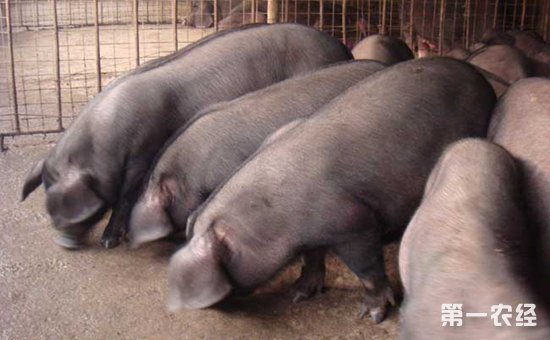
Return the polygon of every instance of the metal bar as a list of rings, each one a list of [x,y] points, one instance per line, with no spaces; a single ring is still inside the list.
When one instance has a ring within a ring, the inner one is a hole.
[[[93,8],[95,31],[95,45],[96,77],[96,89],[98,93],[100,92],[102,87],[101,82],[101,70],[100,47],[99,23],[98,0],[94,0],[94,8]]]
[[[422,21],[421,36],[424,37],[425,37],[425,28],[426,10],[426,4],[427,0],[424,0],[423,4],[422,15]]]
[[[439,33],[438,54],[441,55],[443,54],[443,46],[445,30],[444,24],[446,11],[446,0],[441,0],[441,4],[439,22]]]
[[[370,31],[371,15],[371,0],[368,0],[367,5],[367,36],[370,35]]]
[[[133,17],[134,37],[135,59],[135,67],[138,67],[140,64],[139,40],[139,13],[138,0],[133,0]]]
[[[283,14],[284,18],[284,22],[288,22],[289,18],[289,0],[285,0],[283,6],[284,4],[284,10]]]
[[[346,21],[347,17],[347,0],[342,0],[342,40],[345,45],[347,44],[347,25]]]
[[[474,18],[472,28],[472,39],[470,40],[474,41],[476,40],[477,24],[477,19],[479,6],[479,0],[474,0]]]
[[[434,0],[432,4],[433,8],[432,22],[431,29],[430,37],[430,41],[435,41],[435,30],[437,14],[437,4],[438,0]]]
[[[379,30],[380,34],[385,34],[385,22],[387,6],[387,0],[383,0],[382,7],[381,22],[380,26],[381,25]]]
[[[494,5],[493,22],[492,28],[495,29],[496,29],[497,25],[498,11],[499,4],[499,0],[496,0]]]
[[[458,4],[458,0],[455,0],[454,4],[453,17],[452,31],[451,40],[452,47],[454,48],[454,46],[456,39],[456,28],[457,20]]]
[[[214,0],[214,28],[216,32],[220,29],[219,28],[218,21],[219,21],[218,14],[218,10],[219,6],[218,1],[220,0]]]
[[[178,40],[177,21],[177,0],[172,0],[171,7],[172,15],[172,19],[173,37],[174,51],[178,51]],[[214,10],[216,9],[215,7]]]
[[[466,0],[465,7],[465,15],[464,13],[465,19],[465,27],[464,40],[464,44],[467,48],[469,46],[470,22],[470,0]]]
[[[548,1],[546,5],[547,5],[546,7],[544,19],[544,30],[543,37],[545,41],[548,41],[548,36],[550,16],[550,1]]]
[[[521,20],[520,29],[523,30],[524,30],[525,19],[526,13],[527,1],[525,0],[523,0],[522,7]]]
[[[502,25],[502,30],[506,30],[506,22],[507,10],[508,4],[507,0],[504,0],[503,12]]]
[[[54,29],[54,55],[55,63],[54,61],[55,76],[56,96],[58,115],[58,125],[59,129],[63,129],[62,106],[61,99],[60,76],[60,66],[59,43],[58,18],[57,11],[57,0],[52,0],[53,25]]]
[[[483,34],[486,31],[487,27],[488,12],[489,4],[489,0],[485,0],[484,16],[483,19]]]
[[[405,1],[403,0],[400,3],[400,9],[399,13],[400,13],[399,23],[400,27],[399,28],[399,36],[402,40],[403,36],[403,31],[404,27],[403,25],[405,9]]]
[[[276,0],[268,0],[268,5],[267,22],[268,24],[272,24],[277,22],[278,20],[278,1]]]
[[[252,23],[256,23],[256,1],[254,0],[250,0],[250,22]]]
[[[323,31],[323,27],[324,9],[324,2],[323,0],[319,0],[319,30]]]
[[[11,19],[11,15],[10,0],[6,0],[5,3],[7,34],[9,48],[10,78],[11,82],[12,108],[14,114],[15,124],[15,128],[16,132],[20,132],[20,121],[18,109],[17,94],[16,82],[15,75],[14,50],[13,45],[12,32]]]
[[[414,8],[415,0],[411,0],[410,8],[409,27],[410,47],[414,54],[414,36],[413,38],[414,30],[414,23],[413,18],[415,13],[414,12]]]

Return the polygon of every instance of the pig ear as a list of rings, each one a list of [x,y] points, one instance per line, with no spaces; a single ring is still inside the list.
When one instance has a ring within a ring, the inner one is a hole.
[[[31,193],[42,183],[42,174],[44,166],[45,158],[36,163],[32,170],[28,174],[24,184],[22,194],[21,201],[24,201],[28,196]]]
[[[171,293],[169,303],[169,310],[173,312],[185,309],[199,309],[208,307],[220,301],[228,295],[232,289],[232,287],[219,260],[223,255],[225,246],[217,238],[214,234],[210,232],[193,239],[189,244],[177,252],[171,259],[169,269],[169,276]]]
[[[197,217],[199,213],[199,208],[197,208],[188,218],[186,224],[186,228],[185,235],[187,240],[189,240],[192,238],[194,230],[194,225]]]
[[[176,194],[177,186],[176,180],[172,178],[162,178],[158,184],[158,189],[151,189],[151,191],[146,191],[139,203],[135,205],[131,216],[129,233],[128,233],[131,248],[136,248],[144,243],[157,240],[170,234],[174,229],[167,211]]]
[[[94,181],[92,176],[88,174],[75,173],[67,175],[63,180],[57,182],[47,190],[47,209],[57,227],[64,227],[73,224],[81,223],[96,214],[103,207],[103,200],[96,194],[92,188]]]

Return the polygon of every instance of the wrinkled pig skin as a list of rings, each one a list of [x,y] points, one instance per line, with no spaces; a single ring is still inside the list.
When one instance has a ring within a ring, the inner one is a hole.
[[[327,34],[297,24],[277,24],[273,25],[254,25],[211,35],[182,50],[144,65],[116,80],[88,103],[51,152],[32,169],[27,178],[23,190],[23,199],[43,182],[46,188],[46,206],[54,224],[62,233],[60,244],[71,249],[80,246],[91,228],[108,209],[114,209],[101,242],[107,248],[118,245],[142,181],[154,157],[168,138],[197,112],[211,104],[232,99],[290,77],[336,62],[351,59],[351,55],[345,46]]]
[[[372,74],[384,68],[383,64],[373,61],[348,61],[304,75],[292,78],[242,97],[230,102],[217,104],[196,116],[166,148],[158,160],[146,185],[146,189],[134,207],[131,217],[128,236],[132,247],[169,235],[174,231],[185,231],[187,217],[249,156],[256,150],[267,136],[283,125],[297,118],[304,117],[314,112],[351,86]]]
[[[223,299],[233,291],[250,290],[268,280],[299,254],[305,255],[305,266],[297,283],[297,297],[304,298],[317,293],[324,284],[324,250],[331,249],[361,280],[367,293],[360,315],[368,313],[375,322],[381,322],[386,314],[388,302],[393,303],[393,295],[386,276],[382,255],[383,238],[402,233],[421,200],[424,186],[431,169],[446,145],[467,136],[485,136],[495,99],[491,85],[469,64],[449,58],[425,58],[403,62],[378,72],[350,89],[322,109],[277,138],[249,158],[189,219],[187,229],[188,243],[172,257],[169,270],[171,287],[170,308],[174,310],[208,307]]]
[[[465,139],[450,146],[434,168],[426,186],[424,198],[404,234],[399,253],[399,268],[405,291],[405,298],[401,310],[402,326],[401,339],[550,339],[547,314],[530,284],[534,271],[532,255],[533,230],[527,222],[523,201],[521,168],[512,156],[502,147],[481,139]],[[537,327],[525,327],[515,326],[516,314],[510,318],[511,326],[495,326],[491,318],[493,305],[503,304],[512,306],[514,314],[518,304],[536,304]],[[462,304],[462,325],[442,325],[442,304]],[[487,317],[467,317],[465,313],[487,313]]]
[[[391,65],[405,60],[414,59],[414,55],[407,45],[401,40],[396,38],[380,35],[372,35],[362,40],[353,48],[351,52],[356,60],[362,59],[379,61],[388,65]]]
[[[546,303],[550,308],[550,164],[550,79],[540,78],[530,78],[516,82],[497,103],[489,129],[488,136],[491,140],[507,149],[518,159],[524,170],[525,176],[526,199],[530,220],[537,229],[537,249],[539,266],[540,288],[541,292],[545,297]]]

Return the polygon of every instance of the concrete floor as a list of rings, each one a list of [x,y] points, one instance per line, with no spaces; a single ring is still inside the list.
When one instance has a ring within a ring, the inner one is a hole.
[[[40,188],[23,203],[19,202],[21,187],[28,169],[54,145],[46,139],[21,137],[0,157],[0,339],[7,339],[171,339],[175,338],[194,339],[204,338],[213,339],[271,338],[276,339],[303,338],[396,339],[398,334],[398,312],[394,309],[388,319],[379,325],[375,325],[368,319],[358,319],[362,290],[358,281],[338,260],[330,257],[326,292],[308,301],[292,304],[290,289],[293,281],[299,275],[299,264],[294,265],[251,296],[237,300],[228,301],[218,308],[170,314],[165,307],[167,292],[167,263],[176,246],[168,242],[159,242],[133,251],[124,245],[112,250],[101,249],[98,245],[99,235],[104,225],[98,227],[87,249],[79,251],[66,251],[52,242],[56,231],[51,227],[44,205],[44,191]],[[396,245],[390,245],[386,251],[389,274],[395,287],[399,290],[396,272]]]

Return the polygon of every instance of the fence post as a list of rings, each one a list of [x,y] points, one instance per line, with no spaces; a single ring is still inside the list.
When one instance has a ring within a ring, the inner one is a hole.
[[[98,0],[94,0],[93,14],[94,14],[95,38],[95,44],[96,78],[96,89],[98,93],[100,92],[102,87],[101,82],[101,67],[100,50],[100,46],[99,23],[99,13]]]
[[[57,8],[57,0],[52,0],[52,12],[53,16],[54,36],[54,54],[55,78],[56,92],[56,96],[58,115],[58,127],[61,131],[63,129],[63,125],[62,108],[61,99],[60,76],[60,64],[59,41],[58,21]]]
[[[133,16],[134,36],[135,58],[135,67],[138,67],[140,64],[139,42],[139,15],[138,0],[133,0]]]
[[[10,0],[5,0],[6,17],[7,35],[9,48],[10,78],[11,82],[12,108],[14,115],[16,132],[20,132],[20,125],[18,108],[16,83],[15,74],[14,52],[12,34],[11,19],[11,15]]]
[[[276,0],[268,0],[268,5],[267,22],[268,24],[272,24],[277,22],[278,20],[278,1]]]

